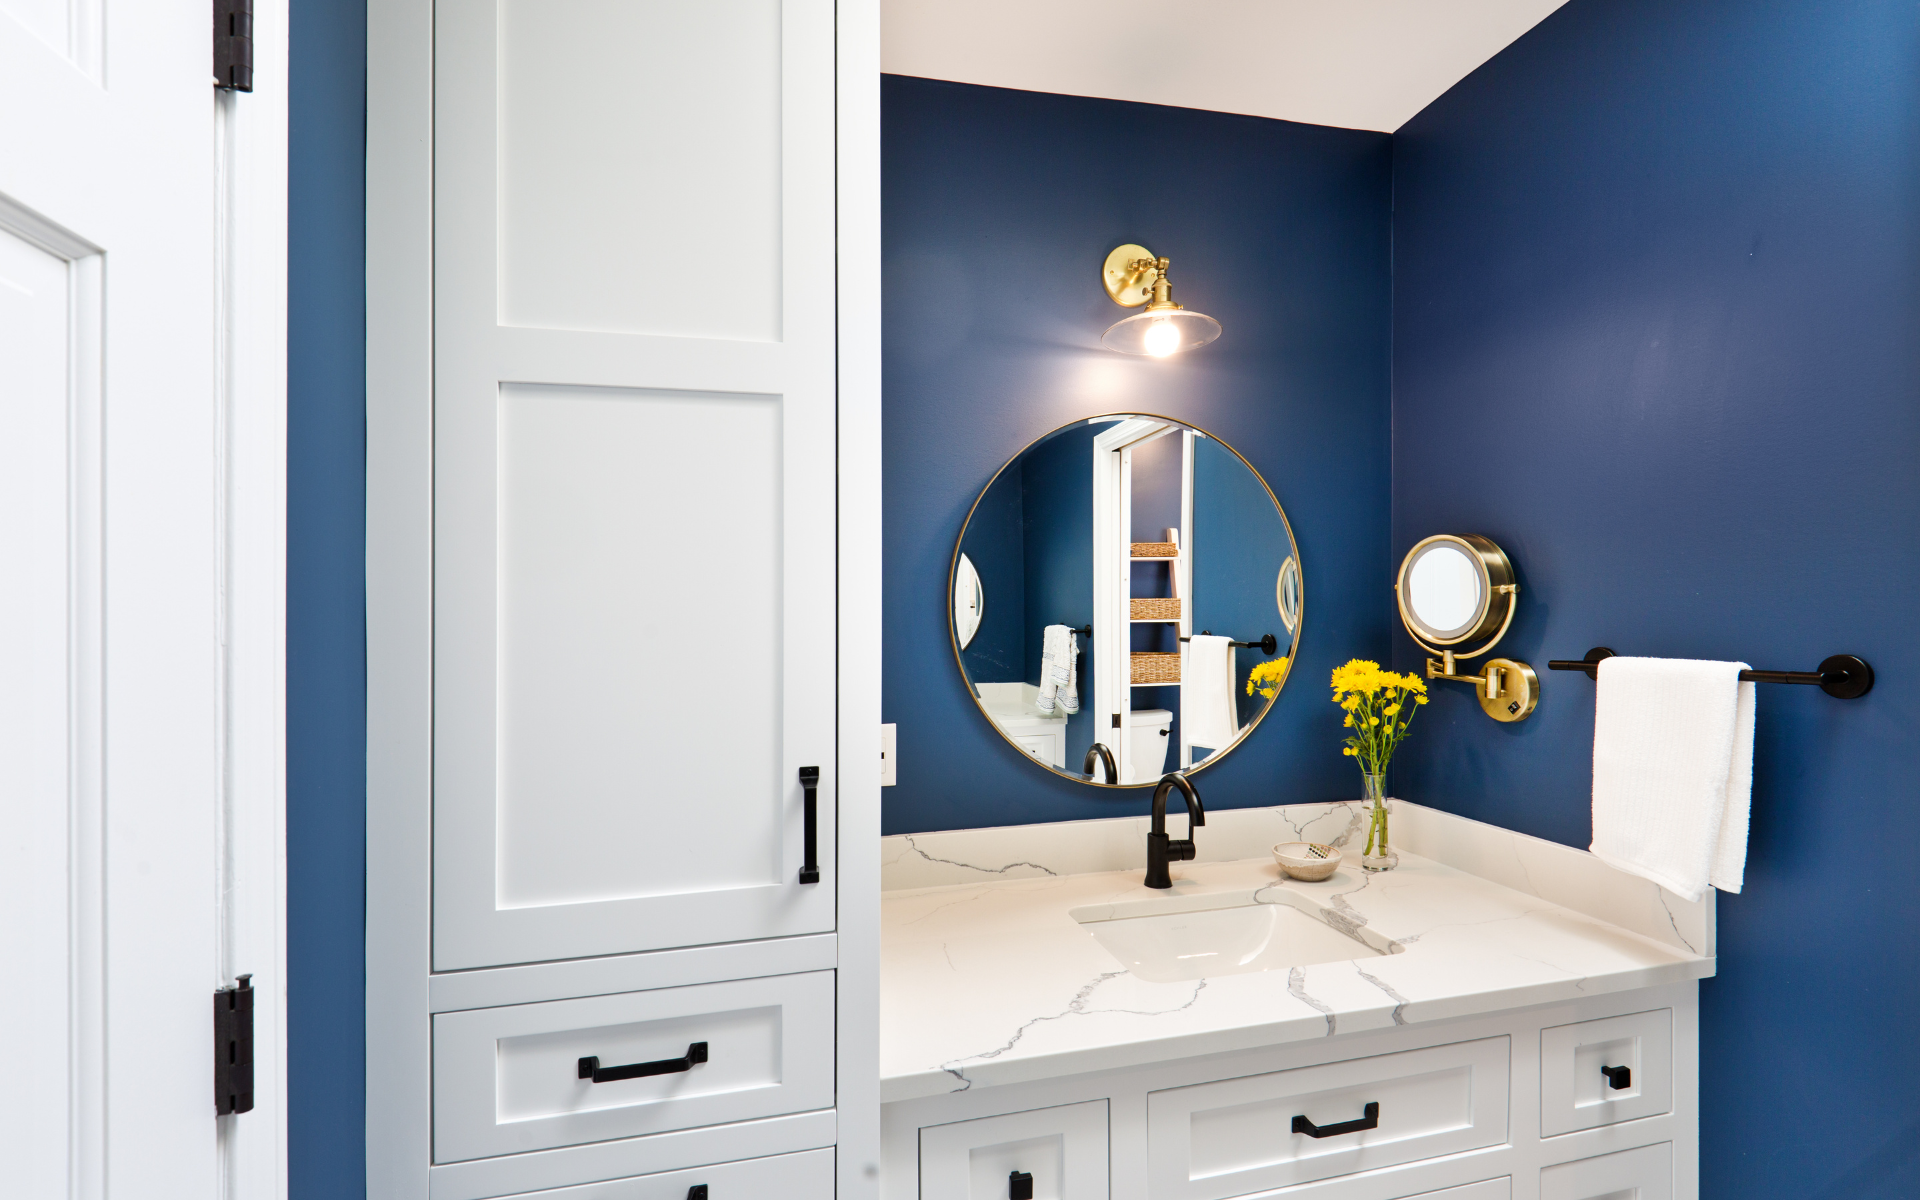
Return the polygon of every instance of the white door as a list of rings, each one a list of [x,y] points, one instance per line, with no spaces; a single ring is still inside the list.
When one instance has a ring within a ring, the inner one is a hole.
[[[435,351],[434,968],[445,970],[825,931],[833,927],[835,586],[833,6],[819,0],[442,0],[435,11]],[[801,882],[806,856],[802,767],[818,767],[816,882]]]
[[[209,9],[203,0],[0,0],[0,964],[0,1192],[18,1197],[211,1197],[218,1181],[211,1055],[211,993],[220,967],[216,931],[216,803],[220,790],[214,254],[215,102],[209,67]]]

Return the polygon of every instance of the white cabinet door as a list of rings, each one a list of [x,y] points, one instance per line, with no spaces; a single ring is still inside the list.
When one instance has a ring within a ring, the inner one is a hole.
[[[1662,1009],[1546,1028],[1541,1031],[1541,1135],[1548,1137],[1673,1111],[1673,1011]]]
[[[1106,1200],[1109,1195],[1109,1103],[1104,1099],[1068,1105],[926,1127],[919,1131],[919,1200],[1002,1200],[1015,1192],[1016,1176],[1027,1176],[1016,1189],[1036,1200]]]
[[[441,0],[435,18],[435,560],[434,967],[446,970],[817,932],[833,928],[835,601],[833,5],[814,0]],[[802,767],[818,766],[817,883],[804,883]]]
[[[1589,1158],[1545,1168],[1540,1173],[1539,1200],[1673,1200],[1672,1143],[1661,1144]]]

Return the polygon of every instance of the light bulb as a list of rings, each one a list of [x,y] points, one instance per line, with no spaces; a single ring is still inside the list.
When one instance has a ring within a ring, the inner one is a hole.
[[[1144,334],[1143,345],[1145,351],[1148,355],[1156,357],[1166,357],[1180,349],[1182,340],[1180,332],[1173,322],[1162,319],[1153,322]]]

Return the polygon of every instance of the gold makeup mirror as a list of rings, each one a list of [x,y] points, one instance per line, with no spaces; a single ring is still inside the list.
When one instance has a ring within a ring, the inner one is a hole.
[[[1496,544],[1481,535],[1432,535],[1416,544],[1403,559],[1394,587],[1403,624],[1418,645],[1441,658],[1426,660],[1426,678],[1473,684],[1483,712],[1499,722],[1510,723],[1524,720],[1536,707],[1539,694],[1538,677],[1529,664],[1505,658],[1489,659],[1479,674],[1459,674],[1458,661],[1477,657],[1492,649],[1508,631],[1517,605],[1518,590],[1510,560]],[[1488,639],[1476,649],[1463,652],[1455,648],[1484,637]]]

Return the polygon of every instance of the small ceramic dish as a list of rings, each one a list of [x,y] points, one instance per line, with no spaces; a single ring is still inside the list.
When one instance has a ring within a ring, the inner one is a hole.
[[[1273,845],[1272,852],[1275,860],[1285,874],[1302,881],[1323,881],[1332,875],[1341,862],[1342,854],[1337,848],[1324,844],[1305,842],[1290,842]]]

